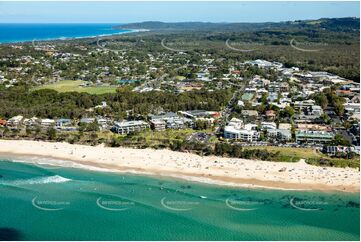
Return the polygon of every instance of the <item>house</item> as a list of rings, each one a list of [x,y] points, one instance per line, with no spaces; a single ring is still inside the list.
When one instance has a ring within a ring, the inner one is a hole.
[[[108,118],[103,117],[101,116],[97,116],[96,120],[98,124],[101,128],[106,129],[111,122],[112,121]]]
[[[79,122],[81,124],[87,124],[94,123],[95,122],[95,118],[81,118]]]
[[[35,117],[29,118],[31,119],[26,118],[23,120],[23,124],[27,126],[28,127],[36,126],[40,124],[40,119],[34,116]]]
[[[276,123],[272,122],[261,122],[261,129],[264,130],[276,129],[277,127]]]
[[[343,104],[347,113],[355,114],[359,114],[360,112],[360,103],[345,103]]]
[[[298,110],[301,110],[305,108],[309,108],[315,105],[315,101],[313,100],[305,100],[303,101],[295,101],[294,104],[294,108]]]
[[[120,134],[128,134],[142,131],[143,130],[150,128],[149,124],[143,121],[124,121],[120,122],[114,122],[114,126],[111,129],[112,132]]]
[[[182,129],[188,126],[191,127],[193,126],[194,122],[190,119],[185,117],[181,117],[176,114],[177,113],[171,112],[166,112],[168,113],[163,113],[159,115],[154,115],[152,114],[148,115],[150,122],[157,121],[164,121],[165,123],[165,127],[171,129]]]
[[[57,129],[61,129],[63,131],[73,131],[78,129],[74,126],[72,126],[72,121],[71,119],[61,118],[62,119],[57,119],[55,123],[55,125]]]
[[[40,121],[40,125],[43,127],[47,127],[54,126],[55,124],[55,120],[51,119],[41,119]]]
[[[324,113],[323,112],[322,108],[318,105],[313,105],[311,106],[312,112],[311,110],[312,115],[319,116],[320,116]]]
[[[19,115],[15,116],[11,118],[7,121],[7,126],[9,126],[13,127],[17,126],[21,124],[23,120],[23,116]]]
[[[180,111],[179,113],[183,115],[184,117],[197,121],[197,120],[206,121],[211,124],[213,124],[215,120],[221,116],[219,112],[214,111],[196,110],[192,110],[190,111]]]
[[[184,118],[183,119],[177,118],[179,119],[173,118],[175,119],[170,119],[166,121],[166,128],[171,129],[182,129],[188,126],[191,127],[193,127],[194,124],[192,120]]]
[[[278,93],[276,92],[269,92],[269,94],[267,98],[267,99],[269,102],[273,102],[277,100],[278,98]]]
[[[273,110],[267,110],[266,113],[267,120],[268,120],[272,121],[275,120],[276,116],[276,112]]]
[[[291,130],[292,125],[289,123],[279,123],[279,124],[278,128],[281,129]]]
[[[232,126],[238,129],[240,129],[244,127],[243,122],[242,120],[236,118],[232,118],[228,124],[228,126]]]
[[[296,142],[301,143],[305,142],[318,143],[326,143],[331,141],[334,139],[334,135],[332,132],[322,131],[309,131],[297,130],[295,133],[296,138]]]
[[[243,101],[242,100],[238,100],[237,105],[240,107],[244,107],[245,105]]]
[[[72,123],[71,124],[71,119],[59,118],[61,119],[57,119],[56,122],[56,126],[57,128],[61,128],[66,126],[70,126]]]
[[[351,148],[350,147],[342,146],[326,146],[323,148],[323,152],[329,155],[335,155],[340,153],[342,154],[346,154],[351,152]]]
[[[246,117],[258,117],[258,112],[255,110],[242,110],[241,114]]]
[[[101,105],[98,105],[94,107],[96,108],[106,108],[107,106],[107,104],[104,100],[103,102],[102,100]]]

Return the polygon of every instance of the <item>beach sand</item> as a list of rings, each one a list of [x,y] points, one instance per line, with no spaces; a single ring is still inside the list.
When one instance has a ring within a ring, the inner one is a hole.
[[[268,188],[302,190],[338,191],[353,192],[359,192],[360,173],[357,169],[349,168],[319,167],[306,164],[304,160],[294,163],[262,161],[233,158],[227,158],[212,156],[199,156],[194,154],[167,150],[121,148],[112,148],[101,145],[97,146],[74,145],[74,144],[37,141],[13,140],[0,140],[0,155],[4,157],[18,156],[47,157],[55,159],[72,161],[78,164],[96,167],[116,172],[123,172],[161,176],[174,177],[199,182],[222,185],[252,188]],[[68,163],[54,163],[54,165],[64,164]],[[29,159],[29,162],[34,162],[34,159]]]

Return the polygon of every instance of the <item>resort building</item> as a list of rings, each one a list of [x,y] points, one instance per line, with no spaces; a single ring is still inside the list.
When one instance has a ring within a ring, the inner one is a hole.
[[[244,141],[251,142],[258,140],[260,135],[258,134],[260,133],[254,130],[240,129],[238,129],[233,126],[226,126],[224,129],[224,138],[228,139],[232,139]]]
[[[143,131],[142,130],[150,128],[149,124],[143,121],[124,121],[122,122],[114,122],[114,125],[111,130],[112,132],[120,134],[127,134],[137,132]]]
[[[332,141],[334,137],[334,135],[332,132],[322,131],[301,131],[299,130],[295,132],[296,140],[296,142],[301,142],[322,143],[326,143]]]

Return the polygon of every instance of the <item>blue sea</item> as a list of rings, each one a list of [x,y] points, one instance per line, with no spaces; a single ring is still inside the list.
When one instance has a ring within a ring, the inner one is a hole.
[[[262,189],[243,189],[195,183],[183,180],[77,169],[44,165],[44,160],[37,164],[28,164],[23,162],[0,158],[0,240],[286,240],[351,240],[360,241],[360,199],[358,193],[272,190]]]
[[[0,43],[9,43],[24,42],[36,40],[38,41],[43,40],[65,39],[70,38],[80,38],[89,37],[118,34],[130,32],[132,30],[119,30],[112,28],[118,24],[0,24]]]

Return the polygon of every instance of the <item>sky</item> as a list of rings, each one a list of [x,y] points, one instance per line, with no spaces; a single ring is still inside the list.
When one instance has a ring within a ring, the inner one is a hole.
[[[33,2],[29,1],[25,2],[10,2],[0,0],[0,23],[127,23],[147,21],[180,22],[191,21],[214,22],[274,22],[294,20],[315,19],[329,17],[360,17],[360,7],[358,1],[350,2],[240,2],[99,2]]]

